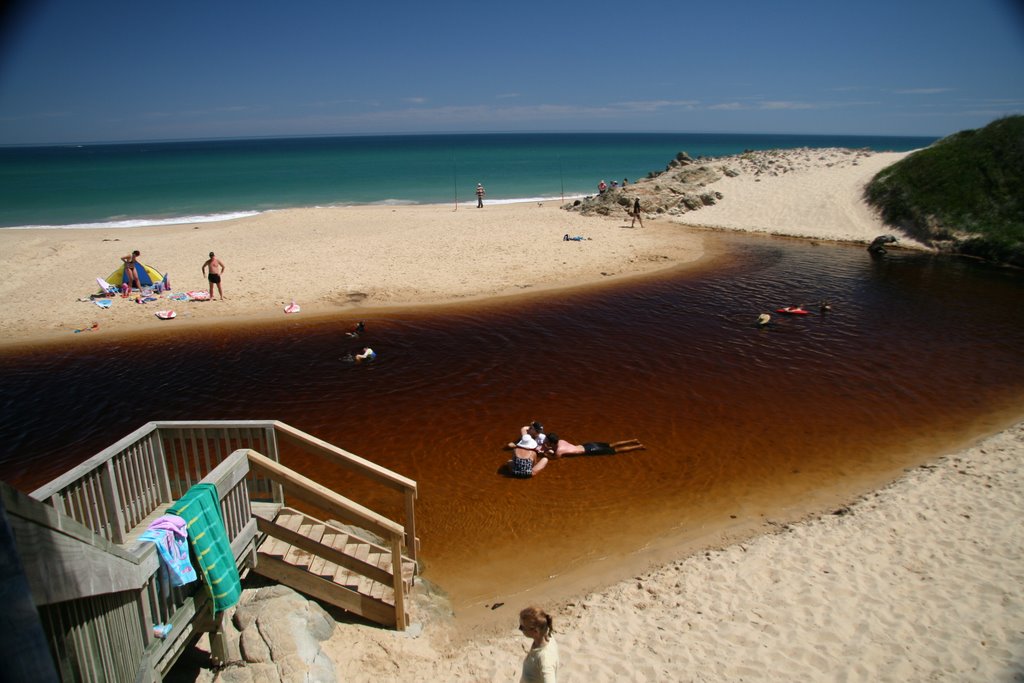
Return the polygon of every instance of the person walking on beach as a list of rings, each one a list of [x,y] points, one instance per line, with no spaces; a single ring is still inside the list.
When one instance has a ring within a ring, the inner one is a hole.
[[[556,683],[559,664],[559,654],[557,644],[553,637],[554,630],[552,617],[539,608],[530,606],[522,610],[519,616],[519,630],[527,637],[533,640],[532,646],[524,659],[520,683]]]
[[[208,276],[210,298],[213,298],[214,284],[217,288],[219,297],[223,301],[223,296],[221,282],[221,276],[226,267],[223,261],[216,257],[214,252],[209,252],[209,259],[202,265],[202,272]]]
[[[130,254],[121,258],[124,264],[123,278],[122,282],[128,285],[128,293],[133,287],[141,290],[142,287],[140,283],[136,264],[140,254],[140,250],[135,250]]]
[[[478,183],[476,187],[476,194],[478,202],[477,208],[483,208],[483,197],[486,195],[485,190],[481,183]]]
[[[632,228],[637,220],[641,221],[640,222],[640,227],[643,228],[641,213],[641,207],[640,202],[637,196],[634,201],[633,208],[631,214],[633,219],[630,227]]]
[[[581,445],[576,445],[559,438],[557,434],[552,433],[547,436],[545,451],[554,459],[577,455],[609,455],[645,449],[644,445],[634,438],[610,443],[606,442],[587,442]]]

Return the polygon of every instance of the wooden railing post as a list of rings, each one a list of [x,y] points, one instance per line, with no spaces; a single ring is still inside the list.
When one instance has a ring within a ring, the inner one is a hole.
[[[126,534],[124,513],[121,508],[119,492],[115,476],[113,460],[107,460],[103,465],[100,475],[100,479],[103,492],[103,503],[107,513],[108,521],[112,526],[110,539],[115,543],[122,545],[125,541]]]
[[[173,499],[171,491],[169,474],[163,444],[163,438],[158,427],[151,432],[149,437],[152,447],[151,451],[153,455],[154,463],[154,467],[159,482],[161,502],[171,502]]]
[[[416,491],[412,489],[407,489],[404,496],[405,506],[405,540],[408,556],[418,563],[419,543],[416,533],[415,506]]]
[[[405,589],[402,565],[402,539],[398,536],[393,536],[391,540],[391,550],[393,583],[395,616],[396,630],[403,631],[407,628],[405,610]]]
[[[275,427],[272,425],[264,428],[267,450],[264,455],[274,461],[280,463],[280,458]],[[282,486],[276,482],[271,482],[272,494],[272,500],[276,503],[284,505],[284,494]]]

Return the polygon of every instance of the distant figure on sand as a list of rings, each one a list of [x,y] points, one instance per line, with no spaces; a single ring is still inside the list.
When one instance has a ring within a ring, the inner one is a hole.
[[[538,607],[527,607],[520,612],[519,621],[519,629],[526,637],[534,639],[531,648],[524,659],[520,683],[556,683],[559,664],[558,646],[553,637],[554,631],[552,617]]]
[[[209,286],[209,293],[211,300],[213,297],[213,289],[216,284],[218,294],[220,299],[223,300],[221,280],[221,276],[226,267],[223,261],[216,257],[214,251],[209,252],[209,259],[202,265],[202,272],[207,275]]]
[[[640,222],[640,227],[643,228],[641,213],[641,207],[640,202],[637,196],[634,201],[633,207],[631,213],[632,217],[631,228],[632,228],[637,220],[641,221]]]
[[[477,208],[483,208],[483,198],[486,193],[484,188],[481,183],[478,183],[476,187],[476,194],[478,201]]]
[[[140,251],[136,250],[130,254],[121,258],[124,264],[123,282],[129,286],[129,290],[133,287],[141,290],[141,287],[136,266],[137,259],[140,255]]]
[[[530,478],[545,468],[549,461],[547,457],[540,455],[537,441],[530,434],[525,434],[514,446],[513,458],[507,464],[509,475],[518,478]]]
[[[556,433],[548,434],[546,451],[553,459],[578,455],[608,455],[646,449],[636,438],[610,443],[604,442],[587,442],[581,445],[576,445],[559,438]]]

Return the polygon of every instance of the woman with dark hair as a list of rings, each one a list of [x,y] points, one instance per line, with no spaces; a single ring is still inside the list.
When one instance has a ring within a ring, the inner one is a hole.
[[[641,207],[639,197],[635,197],[633,207],[631,213],[633,219],[630,227],[632,228],[638,219],[640,222],[640,227],[643,228],[641,213]]]
[[[128,285],[129,290],[133,287],[141,290],[141,286],[136,266],[138,257],[140,256],[140,251],[135,250],[130,254],[121,258],[124,264],[122,283]]]
[[[552,636],[554,632],[552,617],[539,608],[530,606],[522,610],[519,616],[519,629],[526,637],[534,639],[532,645],[524,660],[520,683],[556,683],[559,662],[558,647]]]

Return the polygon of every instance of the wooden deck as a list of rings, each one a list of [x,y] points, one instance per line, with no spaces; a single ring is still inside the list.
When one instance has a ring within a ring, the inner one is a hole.
[[[9,527],[38,616],[34,618],[46,639],[58,678],[71,681],[160,681],[185,647],[203,632],[210,632],[214,657],[223,653],[222,627],[226,612],[215,613],[202,581],[168,589],[160,583],[155,545],[137,542],[142,532],[195,483],[216,485],[225,531],[241,575],[250,570],[375,622],[402,630],[410,623],[405,601],[414,584],[419,546],[415,531],[416,482],[278,421],[151,422],[27,496],[0,484],[0,531]],[[403,523],[379,514],[280,464],[279,446],[283,444],[301,449],[399,493],[405,499]],[[324,512],[333,522],[324,522],[286,506],[285,495]],[[153,626],[172,624],[169,638],[156,637]]]

